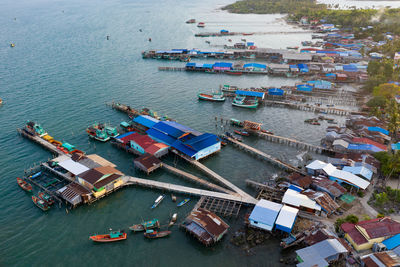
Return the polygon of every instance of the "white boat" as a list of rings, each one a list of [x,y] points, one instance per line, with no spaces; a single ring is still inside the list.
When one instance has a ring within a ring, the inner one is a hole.
[[[156,208],[161,202],[165,197],[165,195],[160,195],[155,201],[151,208],[152,209]]]
[[[175,223],[177,219],[177,213],[174,213],[172,217],[168,226],[169,227],[173,226]]]

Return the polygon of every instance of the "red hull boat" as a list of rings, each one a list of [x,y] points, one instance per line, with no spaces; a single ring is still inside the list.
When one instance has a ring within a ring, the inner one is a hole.
[[[32,185],[18,177],[17,178],[17,182],[20,187],[24,190],[28,192],[32,192]]]
[[[88,238],[95,242],[113,242],[117,241],[126,240],[127,238],[127,233],[115,232],[111,232],[110,234],[96,235],[91,236]]]

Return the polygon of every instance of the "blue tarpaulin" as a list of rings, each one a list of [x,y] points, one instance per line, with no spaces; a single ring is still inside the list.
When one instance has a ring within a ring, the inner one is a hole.
[[[386,135],[389,135],[389,131],[388,131],[385,129],[378,127],[368,127],[368,130],[371,131],[378,132],[382,133]]]
[[[265,64],[253,63],[246,63],[248,64],[244,64],[243,67],[244,68],[250,68],[250,67],[262,69],[266,69],[267,66]]]
[[[256,44],[253,42],[247,42],[247,46],[254,46]]]
[[[400,234],[396,234],[398,235],[394,235],[394,236],[387,239],[381,242],[386,246],[386,248],[389,250],[391,250],[399,246],[400,244]]]
[[[251,96],[255,97],[264,98],[264,94],[265,95],[263,92],[247,91],[237,90],[235,93],[236,95]]]
[[[299,64],[297,65],[301,73],[302,72],[308,72],[309,70],[307,65],[305,64]]]
[[[385,151],[373,145],[369,144],[349,144],[347,148],[347,149],[351,150],[368,151],[376,152]]]
[[[268,89],[268,95],[275,95],[282,96],[284,94],[284,90],[277,88],[272,88]]]
[[[297,91],[310,92],[312,91],[312,86],[305,84],[301,84],[296,86],[297,87]]]

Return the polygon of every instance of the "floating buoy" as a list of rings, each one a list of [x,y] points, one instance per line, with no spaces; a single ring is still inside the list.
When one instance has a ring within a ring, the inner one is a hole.
[[[106,39],[107,37],[107,39],[108,41],[110,36],[108,35],[107,35]]]
[[[16,44],[12,43],[11,42],[10,47],[15,47],[15,45]]]
[[[152,40],[153,39],[149,38],[148,41],[151,42]]]

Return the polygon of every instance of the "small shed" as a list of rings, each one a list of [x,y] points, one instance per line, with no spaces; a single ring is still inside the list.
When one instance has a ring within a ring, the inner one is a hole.
[[[61,167],[74,175],[78,175],[84,172],[89,170],[89,168],[81,164],[76,162],[71,159],[67,159],[58,163],[59,167],[60,165]]]
[[[284,205],[281,209],[275,223],[276,227],[277,230],[281,230],[288,233],[291,233],[293,227],[299,210],[296,208],[290,207],[286,205]]]
[[[162,166],[162,162],[156,157],[155,156],[148,153],[146,153],[141,156],[135,159],[134,160],[134,166],[139,169],[147,173],[148,174]]]
[[[273,202],[263,199],[261,199],[256,205],[251,213],[249,217],[249,221],[250,225],[259,228],[269,231],[271,231],[275,225],[275,221],[283,205],[278,203]]]

